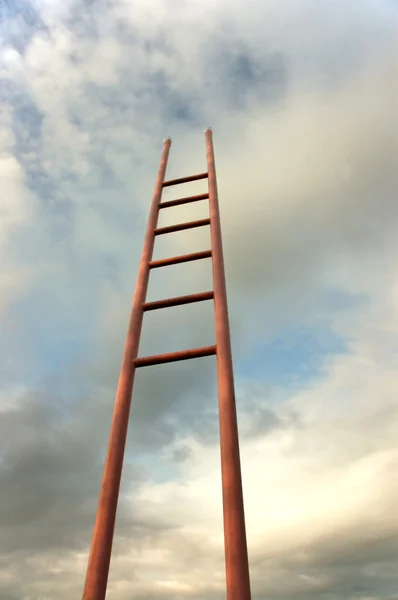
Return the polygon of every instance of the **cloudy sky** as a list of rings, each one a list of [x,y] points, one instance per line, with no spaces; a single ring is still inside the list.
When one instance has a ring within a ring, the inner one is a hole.
[[[389,0],[0,0],[0,352],[0,596],[2,600],[68,600],[81,597],[121,356],[149,206],[164,136],[173,138],[167,175],[171,178],[205,170],[204,128],[213,126],[228,284],[252,588],[254,600],[398,600],[398,221],[397,194],[398,4]],[[215,362],[208,359],[142,370],[137,374],[107,597],[111,600],[220,600],[225,597]],[[211,304],[164,310],[145,317],[140,355],[211,344],[214,339]],[[210,261],[166,268],[150,278],[149,300],[211,289]],[[156,244],[156,258],[208,248],[208,233],[199,230],[166,236]],[[168,210],[160,224],[206,217],[206,202]],[[165,192],[165,199],[206,190],[203,181]]]

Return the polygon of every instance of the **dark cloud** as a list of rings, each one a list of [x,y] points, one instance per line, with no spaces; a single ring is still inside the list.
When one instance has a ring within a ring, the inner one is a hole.
[[[283,101],[288,93],[289,79],[288,58],[281,53],[275,53],[269,52],[266,56],[257,57],[253,49],[239,41],[239,33],[235,38],[227,28],[228,33],[225,37],[219,36],[210,41],[206,50],[205,67],[205,84],[213,96],[217,97],[227,106],[242,110],[247,109],[252,104],[260,102],[262,106]]]
[[[370,598],[391,599],[395,598],[398,577],[391,557],[396,554],[398,540],[396,532],[374,532],[369,535],[369,529],[359,526],[343,533],[338,538],[334,536],[328,539],[321,539],[315,544],[310,543],[300,549],[291,552],[289,556],[284,555],[265,560],[253,555],[251,559],[255,596],[259,598],[273,597],[289,600],[299,598],[312,597],[330,600]]]
[[[55,378],[50,385],[26,394],[11,408],[2,412],[1,427],[2,460],[0,467],[1,546],[4,561],[17,563],[33,551],[38,558],[49,556],[68,557],[73,551],[83,552],[87,549],[92,532],[102,469],[102,465],[112,410],[113,396],[102,394],[96,389],[81,386],[78,395],[72,398],[50,390],[56,390],[57,382]],[[149,413],[144,418],[133,404],[129,440],[123,475],[124,489],[139,491],[141,485],[148,480],[148,473],[137,458],[137,449],[144,447],[155,457],[160,448],[173,440],[178,428],[178,417],[169,423],[163,416],[172,400],[166,395],[177,392],[160,384],[153,397],[154,388],[138,391],[138,402],[144,394],[142,404]],[[117,527],[116,556],[121,543],[133,540],[137,552],[142,544],[156,544],[159,536],[172,527],[165,519],[146,516],[124,501],[122,496],[118,510]],[[148,405],[165,404],[158,413]]]

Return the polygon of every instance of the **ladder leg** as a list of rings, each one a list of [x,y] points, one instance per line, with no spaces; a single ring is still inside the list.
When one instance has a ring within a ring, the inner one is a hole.
[[[251,596],[246,535],[240,461],[239,445],[231,347],[222,243],[213,143],[211,129],[205,131],[208,175],[213,278],[217,361],[221,462],[226,576],[227,600],[250,600]]]
[[[137,280],[117,391],[98,505],[83,595],[83,600],[104,600],[106,592],[118,499],[132,393],[135,371],[135,360],[138,355],[138,350],[143,318],[143,307],[146,297],[150,269],[149,264],[152,258],[155,237],[154,232],[157,225],[159,209],[171,141],[168,137],[164,142],[142,253]]]

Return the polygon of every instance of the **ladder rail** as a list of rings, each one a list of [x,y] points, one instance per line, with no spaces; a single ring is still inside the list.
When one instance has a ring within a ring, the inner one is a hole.
[[[159,209],[171,143],[171,138],[166,138],[164,142],[146,230],[126,339],[116,396],[97,510],[83,593],[83,600],[105,600],[120,485],[128,425],[135,371],[134,361],[137,357],[144,311],[141,306],[145,303],[150,271],[149,264],[152,258],[155,238],[154,231],[157,226]]]
[[[155,235],[161,235],[181,231],[198,228],[205,226],[210,225],[210,218],[206,218],[199,220],[181,223],[176,224],[155,229]]]
[[[223,511],[226,580],[227,600],[250,600],[251,596],[244,510],[236,406],[228,308],[223,250],[215,162],[212,135],[212,131],[209,127],[205,132],[208,179],[213,280],[215,332],[217,351],[216,355],[219,414]]]
[[[182,351],[173,352],[157,355],[153,355],[145,357],[137,358],[134,362],[136,368],[180,361],[203,357],[211,356],[216,354],[216,344],[211,346],[184,350]]]
[[[149,311],[164,308],[172,307],[181,305],[194,303],[202,301],[214,299],[214,291],[205,292],[183,296],[170,298],[149,302],[143,304],[143,311]]]
[[[177,206],[195,202],[203,200],[210,198],[207,192],[202,194],[180,198],[168,201],[161,202],[158,209],[162,209]]]
[[[162,183],[163,188],[181,184],[195,181],[207,178],[208,177],[208,173],[207,172],[176,179],[165,181]]]
[[[207,258],[211,258],[212,254],[212,250],[207,250],[183,255],[161,259],[154,261],[150,261],[149,264],[150,269],[158,268],[160,267],[167,266],[204,259]]]

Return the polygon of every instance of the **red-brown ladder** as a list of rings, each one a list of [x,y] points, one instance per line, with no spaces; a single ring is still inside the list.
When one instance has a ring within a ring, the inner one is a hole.
[[[134,379],[136,368],[207,356],[216,355],[217,368],[223,506],[227,600],[250,600],[251,596],[246,538],[233,372],[220,220],[212,132],[210,128],[205,133],[206,144],[207,172],[169,181],[164,180],[171,143],[171,138],[165,139],[146,231],[118,385],[110,434],[83,596],[83,600],[105,600],[115,521]],[[144,313],[148,311],[206,300],[214,300],[216,345],[148,357],[137,357]],[[145,302],[150,272],[156,268],[206,258],[212,258],[213,291],[149,302]],[[151,260],[156,236],[192,228],[210,226],[211,242],[210,250],[159,260]],[[210,218],[158,228],[159,209],[209,199]],[[208,193],[162,202],[162,188],[208,178]]]

